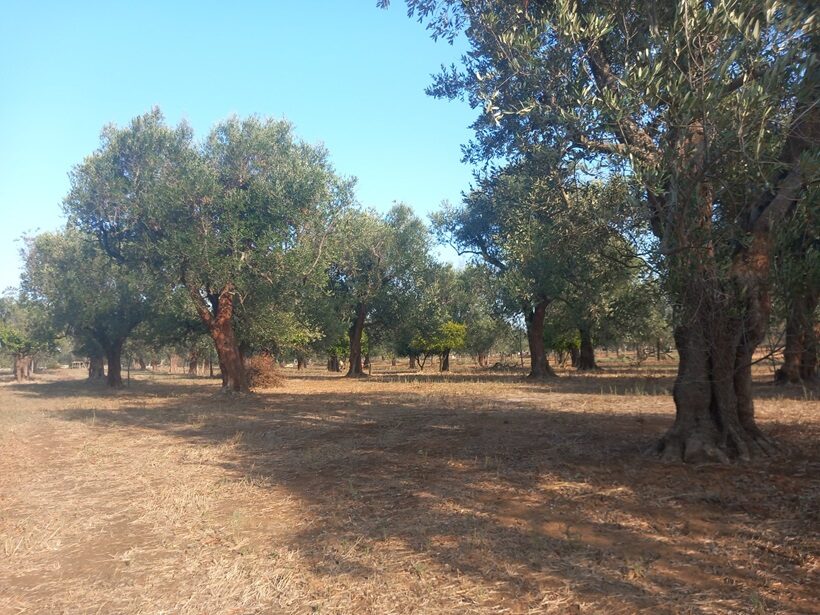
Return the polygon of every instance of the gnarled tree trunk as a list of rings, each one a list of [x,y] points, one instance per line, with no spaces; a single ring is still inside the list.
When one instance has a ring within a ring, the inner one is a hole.
[[[366,312],[366,306],[362,303],[358,303],[356,307],[356,311],[354,319],[349,330],[350,346],[350,353],[349,357],[350,363],[346,377],[361,377],[365,375],[362,362],[362,353],[361,340],[364,327]]]
[[[659,203],[660,208],[674,214],[661,237],[667,246],[673,280],[678,279],[676,296],[679,315],[675,338],[680,357],[679,371],[674,390],[676,417],[674,425],[657,447],[664,458],[691,461],[725,461],[731,458],[746,459],[758,452],[771,454],[776,446],[756,426],[752,396],[752,355],[763,338],[771,309],[768,278],[772,253],[772,225],[788,215],[806,185],[800,160],[802,153],[816,147],[820,139],[820,110],[814,101],[802,101],[795,110],[795,118],[781,156],[783,166],[771,183],[772,188],[750,205],[741,225],[747,236],[736,247],[730,270],[726,273],[714,257],[719,248],[711,242],[711,226],[715,199],[710,186],[702,177],[689,185],[695,190],[678,192],[674,209],[667,203]],[[703,129],[694,125],[684,151],[700,151]],[[693,169],[704,171],[704,161],[696,159]],[[682,200],[686,194],[692,195],[689,201]]]
[[[549,300],[543,299],[534,305],[527,303],[524,307],[524,312],[530,356],[531,369],[528,378],[533,379],[544,379],[555,375],[547,359],[544,341],[544,322],[546,310],[549,304]]]

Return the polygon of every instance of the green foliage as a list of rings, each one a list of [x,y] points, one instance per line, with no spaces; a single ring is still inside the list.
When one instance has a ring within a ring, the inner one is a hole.
[[[28,357],[38,355],[48,355],[58,351],[57,341],[58,333],[52,326],[48,316],[40,306],[29,301],[6,294],[0,297],[0,353],[12,357]]]
[[[64,203],[72,224],[97,237],[110,256],[129,266],[146,266],[171,289],[182,283],[201,316],[215,315],[219,293],[232,294],[237,328],[246,347],[269,347],[311,334],[298,318],[283,317],[280,313],[297,310],[303,289],[320,283],[328,234],[334,219],[351,201],[352,182],[335,175],[324,149],[297,140],[287,122],[253,117],[242,120],[232,118],[217,125],[202,143],[195,143],[189,126],[168,127],[157,109],[135,119],[126,128],[108,127],[103,131],[101,147],[72,172],[72,188]],[[277,328],[283,340],[260,339],[260,334]]]
[[[452,38],[464,31],[472,47],[460,66],[443,70],[428,91],[434,96],[465,99],[483,111],[474,124],[475,140],[466,147],[466,160],[477,163],[537,164],[537,175],[560,190],[587,183],[591,176],[625,175],[640,186],[639,208],[622,216],[621,223],[652,230],[658,241],[652,244],[638,231],[635,243],[653,249],[654,260],[678,309],[692,316],[710,293],[739,314],[755,281],[744,277],[737,254],[784,218],[801,191],[813,181],[799,159],[817,150],[818,38],[816,11],[811,3],[774,0],[730,0],[706,3],[693,0],[659,4],[624,0],[558,0],[525,2],[438,0],[407,0],[409,12],[426,23],[434,37]],[[507,263],[507,251],[515,252],[517,262],[525,262],[527,232],[503,234],[510,226],[491,201],[479,208],[490,217],[450,215],[443,227],[457,230],[456,239],[478,251],[485,260]],[[539,237],[545,237],[545,229],[527,225]],[[487,236],[495,241],[474,241]]]
[[[324,301],[325,310],[335,315],[339,322],[349,325],[361,306],[366,316],[365,326],[376,341],[390,334],[398,322],[403,321],[423,291],[423,282],[431,266],[428,233],[424,224],[406,204],[395,204],[383,218],[370,211],[351,210],[341,215],[331,248],[330,265],[328,269],[328,291]],[[332,323],[328,323],[330,332],[335,328]]]
[[[458,351],[465,347],[467,335],[467,326],[463,324],[449,321],[443,323],[436,329],[432,331],[426,336],[420,335],[413,339],[412,346],[416,354],[425,355],[439,355],[451,351]]]
[[[147,318],[149,314],[160,312],[162,290],[144,270],[119,264],[103,253],[95,239],[73,230],[69,229],[61,233],[46,233],[26,239],[25,270],[23,275],[22,286],[28,300],[39,305],[56,328],[76,337],[89,339],[104,349],[128,337],[134,328]]]

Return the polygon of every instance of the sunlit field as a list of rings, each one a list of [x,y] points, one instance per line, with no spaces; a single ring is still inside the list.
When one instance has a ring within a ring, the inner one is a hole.
[[[518,370],[477,369],[465,359],[455,362],[452,374],[414,373],[376,361],[370,378],[349,380],[314,366],[302,371],[283,367],[284,387],[236,397],[219,394],[219,381],[166,373],[132,372],[129,386],[117,392],[87,382],[81,370],[54,370],[25,384],[2,383],[0,394],[0,613],[693,613],[816,613],[818,590],[818,513],[820,409],[816,389],[771,386],[768,366],[759,364],[755,391],[760,425],[783,446],[783,457],[733,465],[665,465],[644,453],[671,423],[675,411],[670,391],[675,365],[648,360],[640,366],[611,355],[600,360],[605,369],[587,376],[559,369],[560,378],[541,384],[529,383]]]

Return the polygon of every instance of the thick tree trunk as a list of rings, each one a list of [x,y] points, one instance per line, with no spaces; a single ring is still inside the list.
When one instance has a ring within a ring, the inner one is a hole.
[[[361,377],[365,375],[362,362],[362,355],[361,340],[364,327],[366,312],[366,306],[362,303],[357,304],[355,317],[349,330],[350,346],[350,351],[349,358],[350,364],[346,377]]]
[[[297,360],[297,370],[300,371],[306,368],[306,362],[304,357],[298,355]]]
[[[220,369],[222,377],[222,387],[225,392],[239,392],[248,391],[248,386],[242,359],[230,319],[218,319],[210,331],[219,360]]]
[[[527,304],[524,311],[530,357],[531,370],[527,378],[534,379],[542,379],[556,375],[548,363],[544,341],[544,321],[546,310],[549,304],[549,300],[542,300],[533,307]]]
[[[577,368],[582,371],[598,369],[595,359],[594,347],[590,331],[588,327],[579,327],[580,339],[580,355],[579,353]]]
[[[580,353],[578,348],[574,344],[569,347],[570,365],[574,368],[579,368],[580,364]]]
[[[446,372],[450,371],[450,350],[446,349],[441,355],[441,359],[440,372]]]
[[[676,421],[657,447],[663,459],[691,462],[726,462],[734,458],[746,460],[757,454],[772,454],[776,449],[774,443],[761,432],[755,423],[752,393],[752,358],[755,349],[764,337],[770,311],[770,302],[766,281],[769,265],[769,234],[755,233],[749,246],[735,256],[730,279],[720,280],[707,256],[701,263],[701,275],[690,275],[678,298],[679,314],[674,338],[679,355],[678,373],[673,392],[676,408]],[[694,263],[684,261],[681,265],[692,268]]]
[[[22,382],[31,379],[32,375],[33,358],[30,355],[19,354],[14,356],[14,364],[13,369],[16,382]]]
[[[409,364],[408,366],[410,370],[416,370],[417,355],[410,354],[409,359]]]
[[[188,288],[200,317],[209,330],[217,354],[222,380],[222,392],[247,392],[249,389],[241,354],[233,327],[233,316],[234,288],[233,284],[226,284],[217,295],[209,295],[207,305],[198,291],[194,286]]]
[[[125,340],[121,339],[110,343],[106,350],[106,358],[108,365],[107,383],[109,387],[116,388],[123,387],[121,362],[122,348]]]
[[[142,355],[137,355],[137,362],[140,370],[144,371],[147,368],[146,363]]]
[[[89,380],[93,380],[100,379],[105,377],[104,360],[102,356],[91,356],[89,359],[88,376]]]

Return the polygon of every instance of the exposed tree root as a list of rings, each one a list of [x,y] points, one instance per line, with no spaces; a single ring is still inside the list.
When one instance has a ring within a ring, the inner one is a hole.
[[[672,430],[665,435],[651,451],[663,461],[671,463],[681,462],[694,464],[709,463],[718,463],[727,464],[733,461],[749,461],[755,458],[772,457],[783,452],[781,447],[756,427],[752,430],[740,428],[729,428],[724,430],[722,434],[717,433],[699,432],[684,434]]]

